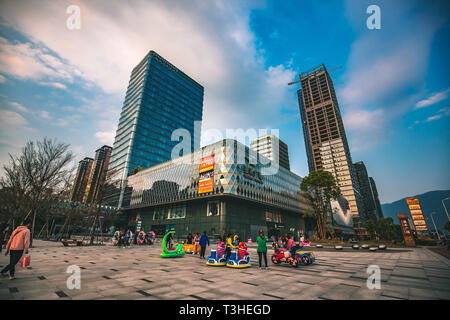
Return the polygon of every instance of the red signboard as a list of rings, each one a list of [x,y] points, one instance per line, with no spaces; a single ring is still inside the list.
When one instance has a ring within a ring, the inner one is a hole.
[[[199,173],[201,173],[209,171],[214,169],[214,155],[204,158],[202,158],[200,164]]]
[[[401,227],[405,242],[405,245],[409,247],[415,247],[415,242],[413,238],[410,226],[408,220],[407,215],[404,213],[399,213],[401,214],[397,214],[399,222]]]
[[[201,159],[199,170],[200,175],[199,176],[198,194],[212,192],[214,188],[213,184],[214,174],[214,155],[204,158]]]

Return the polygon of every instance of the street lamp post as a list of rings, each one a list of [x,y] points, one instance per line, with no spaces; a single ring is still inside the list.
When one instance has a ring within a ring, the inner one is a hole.
[[[450,197],[448,197],[446,198],[441,200],[442,203],[447,216],[449,221],[450,221],[449,213],[448,212],[444,202],[445,200],[449,200],[450,198]]]
[[[436,212],[432,212],[430,216],[431,216],[432,221],[435,228],[435,230],[437,234],[439,240],[441,240],[438,229],[437,228],[434,221],[433,216],[435,213],[436,215]]]

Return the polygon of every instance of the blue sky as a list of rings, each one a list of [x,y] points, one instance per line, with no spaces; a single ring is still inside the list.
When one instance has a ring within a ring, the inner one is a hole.
[[[0,5],[0,164],[6,163],[9,153],[17,153],[28,139],[55,137],[70,144],[78,159],[93,155],[96,148],[104,144],[112,145],[121,107],[132,68],[152,49],[156,51],[203,85],[205,89],[203,130],[205,143],[214,128],[225,134],[226,129],[279,128],[280,136],[289,146],[292,170],[303,177],[308,172],[295,86],[286,86],[302,71],[324,62],[328,68],[343,67],[331,73],[337,93],[354,162],[362,160],[376,181],[382,204],[428,191],[450,188],[449,151],[450,87],[449,74],[449,6],[446,1],[330,1],[121,1],[44,1],[2,1]],[[381,30],[369,30],[366,26],[366,8],[373,3],[381,8]],[[66,26],[67,6],[77,4],[81,10],[81,30],[69,30]]]

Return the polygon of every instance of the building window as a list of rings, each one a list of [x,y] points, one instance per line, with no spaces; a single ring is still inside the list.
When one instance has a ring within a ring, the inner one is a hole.
[[[165,218],[166,216],[167,218],[167,209],[165,209],[161,207],[162,208],[157,208],[154,210],[153,219],[154,220],[160,220]]]
[[[186,214],[186,207],[184,206],[176,206],[171,208],[170,209],[168,215],[168,219],[176,219],[185,218]]]
[[[273,212],[272,210],[268,209],[267,209],[265,213],[266,217],[266,221],[269,222],[281,223],[281,214],[278,212]]]
[[[219,216],[220,214],[220,202],[218,201],[209,201],[207,205],[207,216]]]

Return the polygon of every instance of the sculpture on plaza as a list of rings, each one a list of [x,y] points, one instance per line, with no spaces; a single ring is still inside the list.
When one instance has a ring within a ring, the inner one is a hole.
[[[162,243],[162,248],[164,252],[160,253],[160,257],[165,258],[175,258],[184,257],[185,253],[183,249],[183,244],[181,243],[176,243],[174,248],[167,248],[167,238],[171,235],[175,233],[176,232],[172,230],[167,233],[164,237]]]

